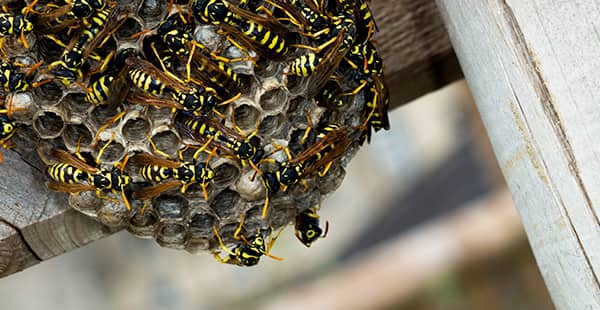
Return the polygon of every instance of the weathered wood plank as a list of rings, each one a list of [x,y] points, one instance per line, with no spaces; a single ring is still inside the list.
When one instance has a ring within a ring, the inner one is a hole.
[[[600,309],[600,222],[598,216],[600,204],[600,141],[596,138],[600,135],[598,95],[600,88],[600,45],[597,22],[600,18],[600,6],[598,1],[495,0],[491,1],[467,0],[437,0],[468,82],[473,92],[496,154],[519,211],[538,264],[556,306],[560,309]]]
[[[44,175],[39,169],[26,163],[16,154],[12,152],[4,152],[4,163],[0,165],[0,192],[3,196],[0,200],[0,277],[8,275],[86,244],[108,235],[110,231],[97,222],[78,213],[67,206],[65,195],[51,192],[44,186]]]
[[[42,172],[23,162],[13,152],[4,152],[6,162],[0,166],[0,192],[3,198],[0,202],[0,277],[8,275],[101,238],[110,234],[107,228],[68,208],[64,195],[49,192],[44,186],[44,177]],[[440,15],[433,0],[381,0],[372,2],[372,8],[380,29],[376,36],[381,54],[386,64],[386,74],[392,98],[392,107],[396,107],[463,77],[452,49]],[[34,161],[36,157],[31,154],[25,154],[29,161]]]
[[[433,0],[379,0],[371,2],[371,7],[380,31],[374,35],[380,53],[384,61],[386,78],[389,85],[392,107],[397,107],[457,80],[462,78],[462,73],[454,53],[437,7]]]

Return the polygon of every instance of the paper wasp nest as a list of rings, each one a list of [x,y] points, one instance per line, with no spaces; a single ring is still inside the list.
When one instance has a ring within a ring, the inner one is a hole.
[[[344,167],[359,148],[359,134],[356,129],[364,122],[365,95],[348,96],[345,105],[335,109],[319,106],[314,98],[305,98],[310,78],[299,78],[284,74],[285,61],[271,61],[248,49],[250,55],[259,57],[258,62],[244,61],[230,64],[234,71],[248,76],[249,85],[233,103],[216,108],[224,115],[224,125],[233,128],[232,114],[243,135],[249,135],[258,127],[257,135],[267,154],[278,161],[286,160],[285,154],[281,151],[270,154],[278,145],[289,148],[293,154],[301,150],[301,139],[308,125],[308,114],[313,125],[323,122],[340,124],[352,129],[350,135],[352,142],[324,176],[310,175],[283,191],[271,195],[268,216],[263,219],[261,215],[266,191],[260,176],[249,164],[242,165],[239,160],[217,154],[208,162],[216,175],[208,187],[208,202],[198,184],[190,186],[184,194],[179,187],[165,192],[146,202],[131,198],[132,193],[149,185],[139,174],[140,166],[131,161],[124,170],[133,180],[126,191],[132,206],[129,212],[118,195],[106,194],[119,202],[99,198],[93,190],[69,195],[69,204],[77,210],[111,227],[123,227],[138,237],[155,239],[161,246],[193,252],[219,249],[213,230],[216,226],[225,243],[230,245],[238,242],[231,237],[240,223],[241,215],[245,214],[244,230],[247,236],[253,235],[258,228],[276,230],[293,222],[296,215],[309,208],[320,205],[322,198],[338,188],[345,174]],[[146,153],[161,157],[152,150],[149,137],[158,149],[175,159],[186,144],[199,145],[199,143],[181,134],[174,123],[174,114],[171,109],[120,102],[116,106],[91,104],[84,101],[88,78],[67,87],[53,77],[47,65],[59,59],[63,48],[35,30],[26,36],[30,49],[25,49],[17,37],[6,37],[5,48],[11,61],[18,61],[27,67],[44,60],[44,65],[36,72],[35,80],[53,79],[48,83],[26,91],[7,94],[17,109],[12,116],[18,126],[14,140],[20,152],[31,152],[31,143],[43,150],[58,148],[74,153],[78,151],[96,157],[100,149],[112,138],[111,142],[100,159],[101,166],[107,169],[120,162],[128,155]],[[128,9],[125,20],[101,49],[105,51],[133,48],[140,57],[144,57],[144,35],[131,39],[132,35],[146,29],[152,29],[168,16],[178,13],[175,5],[167,12],[168,0],[120,0],[117,5]],[[218,27],[197,22],[193,36],[199,42],[229,58],[244,57],[244,53],[217,32]],[[93,142],[100,128],[121,111],[127,112],[98,135],[98,144]],[[191,148],[184,153],[188,161],[196,149]],[[204,152],[198,160],[205,160],[209,154]],[[37,7],[42,7],[50,1],[40,1]],[[261,163],[260,168],[269,167],[270,163]],[[300,55],[306,51],[298,50],[293,53]],[[182,4],[185,15],[190,11]],[[96,66],[94,60],[87,60]]]

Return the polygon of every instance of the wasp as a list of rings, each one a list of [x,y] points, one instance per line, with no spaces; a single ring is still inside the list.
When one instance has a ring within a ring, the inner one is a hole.
[[[22,64],[15,64],[8,62],[2,61],[0,64],[0,82],[5,92],[26,92],[32,88],[36,88],[50,81],[46,80],[37,82],[32,81],[34,76],[33,74],[43,63],[43,61],[39,62],[35,64],[24,73],[20,72],[17,68],[18,66],[22,66]]]
[[[239,159],[243,164],[247,162],[258,172],[257,164],[264,158],[265,154],[264,150],[260,147],[260,140],[256,135],[256,131],[246,137],[216,121],[206,117],[193,115],[180,111],[175,118],[175,123],[180,132],[184,135],[204,143],[201,149],[204,149],[209,146],[213,146],[230,154]]]
[[[109,38],[111,33],[115,31],[126,19],[121,16],[126,13],[123,9],[117,8],[106,7],[96,11],[88,18],[83,19],[84,28],[71,42],[65,49],[61,56],[60,60],[50,64],[49,69],[54,70],[55,77],[61,81],[64,85],[68,86],[74,81],[83,77],[82,67],[89,56],[98,59],[97,55],[92,55],[92,53],[97,47],[101,47]],[[107,57],[101,66],[100,71],[104,71],[111,57]],[[64,45],[63,43],[55,39],[51,36],[46,36],[60,45]]]
[[[145,54],[151,54],[159,63],[163,68],[164,71],[173,71],[174,67],[170,64],[172,56],[165,52],[166,50],[176,55],[186,64],[186,82],[193,82],[198,85],[204,85],[203,81],[207,81],[217,90],[217,94],[223,94],[229,96],[239,93],[243,90],[248,83],[247,78],[236,73],[229,67],[228,63],[240,61],[249,60],[249,58],[235,58],[231,59],[220,56],[213,53],[205,46],[194,40],[190,34],[193,29],[193,24],[185,19],[184,14],[180,13],[171,15],[156,28],[156,35],[150,36],[149,47],[149,51]],[[202,82],[192,78],[192,66],[197,70],[193,71],[201,76]]]
[[[370,129],[373,128],[376,132],[383,128],[387,131],[390,127],[388,115],[389,101],[389,91],[385,85],[383,63],[374,46],[371,42],[353,47],[348,56],[344,66],[341,66],[342,70],[346,70],[351,80],[359,85],[353,90],[343,95],[355,95],[365,88],[365,100],[366,104],[364,109],[365,121],[361,128],[367,130],[366,135],[367,141],[370,141]],[[363,65],[359,65],[362,61]],[[349,66],[349,68],[343,69]]]
[[[350,144],[349,129],[335,124],[331,124],[322,127],[322,131],[317,134],[316,141],[303,151],[294,156],[291,155],[288,148],[284,149],[288,160],[281,162],[276,162],[278,169],[273,172],[262,172],[262,180],[267,192],[264,205],[262,212],[262,217],[265,218],[267,213],[269,201],[269,194],[275,194],[281,190],[285,191],[289,186],[299,182],[303,178],[317,172],[319,176],[324,176],[328,172],[334,161],[339,158]],[[303,141],[307,139],[303,138]]]
[[[26,35],[32,32],[34,28],[33,23],[28,19],[27,14],[35,4],[37,0],[28,6],[22,9],[22,14],[14,15],[7,13],[0,14],[0,49],[5,56],[6,54],[3,48],[3,44],[5,37],[13,35],[17,35],[24,47],[28,49],[29,47],[28,43],[26,39]]]
[[[214,178],[215,174],[208,164],[211,158],[215,153],[215,148],[204,162],[196,161],[201,153],[200,148],[194,153],[192,162],[187,162],[183,160],[183,152],[187,149],[183,149],[179,154],[179,161],[160,158],[143,153],[135,156],[131,159],[143,165],[139,171],[142,176],[145,180],[159,184],[138,191],[133,194],[134,198],[142,200],[146,200],[156,196],[161,193],[167,191],[181,185],[181,192],[185,193],[188,187],[195,183],[200,184],[204,195],[205,200],[208,200],[207,187],[209,182]],[[157,150],[151,139],[149,138],[152,147]]]
[[[222,250],[226,252],[229,255],[223,259],[217,252],[213,254],[216,260],[222,263],[231,264],[248,267],[257,265],[263,255],[279,261],[283,260],[282,258],[269,254],[271,248],[281,232],[281,231],[267,244],[261,229],[258,229],[256,234],[248,239],[241,233],[244,221],[244,215],[243,215],[239,226],[234,233],[234,239],[238,240],[242,240],[242,243],[230,250],[224,243],[216,227],[213,225],[213,230]]]
[[[28,6],[28,12],[31,12],[31,19],[36,29],[44,33],[50,33],[59,31],[65,28],[76,28],[84,19],[89,17],[97,11],[105,10],[109,6],[109,2],[104,0],[65,0],[66,4],[61,6],[53,4],[47,4],[41,13],[32,9],[39,0],[35,0]]]
[[[388,130],[390,127],[389,118],[387,112],[389,105],[389,94],[387,89],[383,83],[377,80],[376,79],[376,84],[365,91],[365,98],[366,106],[363,112],[366,121],[358,128],[364,132],[361,138],[361,144],[364,143],[364,138],[366,138],[367,142],[370,142],[371,132],[372,127],[376,132],[382,129]]]
[[[11,140],[16,131],[16,125],[14,121],[9,117],[12,112],[10,108],[8,109],[4,108],[0,110],[0,147],[5,149],[9,149],[13,147],[13,144]],[[4,162],[3,161],[2,153],[0,151],[0,163]]]
[[[193,71],[200,75],[201,81],[207,81],[216,88],[217,93],[226,96],[231,96],[235,97],[245,89],[249,83],[249,77],[235,72],[232,69],[227,63],[236,60],[234,59],[229,59],[226,61],[209,56],[204,53],[195,53],[197,44],[189,43],[187,44],[190,45],[191,54],[186,66],[187,68],[187,80],[198,84],[202,84],[202,82],[195,81],[191,76],[191,66],[196,70]],[[244,60],[244,58],[240,58],[239,60]]]
[[[125,194],[125,189],[131,182],[131,178],[123,172],[128,160],[128,156],[120,163],[116,163],[112,169],[99,168],[100,164],[100,158],[112,140],[111,139],[101,148],[94,162],[84,156],[78,151],[73,155],[64,150],[58,149],[51,149],[49,155],[55,158],[60,162],[49,165],[47,172],[52,180],[47,182],[47,187],[51,190],[59,192],[78,193],[84,191],[95,191],[97,196],[102,199],[106,199],[115,203],[120,203],[110,197],[103,195],[103,192],[109,191],[116,194],[120,194],[128,210],[130,210],[131,206]]]
[[[191,3],[194,16],[199,20],[207,23],[211,23],[220,27],[247,48],[254,50],[260,55],[272,60],[279,61],[287,59],[290,52],[290,47],[294,46],[286,36],[287,29],[273,18],[264,17],[244,10],[223,0],[193,0]],[[232,40],[232,43],[242,50],[245,49]]]
[[[343,18],[342,14],[334,23],[330,30],[329,34],[333,36],[319,46],[317,51],[311,51],[294,59],[288,63],[286,74],[296,75],[302,77],[311,77],[307,87],[308,91],[307,96],[312,97],[316,96],[329,80],[342,60],[346,55],[354,42],[354,34],[356,30],[353,19],[347,16]],[[328,47],[328,49],[322,50],[318,50],[324,47]]]
[[[130,57],[125,61],[129,68],[128,74],[135,87],[149,94],[160,98],[145,98],[135,94],[129,98],[133,103],[148,104],[156,106],[165,106],[182,110],[192,111],[197,114],[206,114],[211,111],[217,104],[217,100],[214,89],[206,87],[192,87],[187,85],[172,73],[162,71],[149,62],[135,57]],[[159,97],[169,95],[171,100],[166,100]],[[226,104],[238,98],[233,98],[227,101],[220,104]]]
[[[324,231],[320,226],[320,218],[317,212],[317,207],[312,207],[302,212],[295,217],[295,234],[298,240],[307,247],[310,247],[314,242],[320,238],[325,238],[327,234],[329,228],[329,224],[330,223],[326,222]]]
[[[127,94],[127,88],[129,85],[125,78],[126,59],[135,56],[135,51],[132,49],[124,49],[119,52],[108,64],[106,71],[91,78],[84,101],[94,104],[99,104],[108,102],[112,97],[116,102],[120,102],[124,99],[122,95]]]

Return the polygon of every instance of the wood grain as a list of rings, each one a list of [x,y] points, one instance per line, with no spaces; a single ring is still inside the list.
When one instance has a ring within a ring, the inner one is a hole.
[[[376,0],[370,2],[371,8],[380,31],[374,35],[379,52],[384,60],[386,79],[390,89],[391,107],[398,107],[430,92],[443,87],[452,82],[462,78],[462,73],[436,5],[433,0]]]
[[[44,185],[44,177],[39,166],[27,164],[14,153],[4,151],[5,163],[0,165],[0,192],[3,198],[0,202],[0,278],[107,236],[111,233],[107,228],[67,207],[65,195],[49,192]],[[372,9],[380,29],[375,37],[386,66],[386,75],[392,98],[392,108],[397,107],[463,77],[440,16],[433,0],[380,0],[372,2]],[[35,157],[25,153],[28,162],[33,162]]]
[[[23,161],[16,153],[4,151],[4,163],[0,165],[0,192],[3,196],[0,200],[0,278],[8,275],[81,246],[110,234],[109,229],[68,207],[65,195],[51,192],[44,186],[44,176],[40,169]]]
[[[598,216],[600,205],[600,136],[598,95],[600,88],[600,41],[597,21],[600,17],[600,5],[597,1],[489,0],[437,0],[468,82],[472,90],[498,159],[519,211],[538,264],[556,307],[560,309],[600,309],[600,222]]]

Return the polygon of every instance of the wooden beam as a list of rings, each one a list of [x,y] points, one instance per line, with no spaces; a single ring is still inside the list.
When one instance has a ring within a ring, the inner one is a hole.
[[[597,22],[600,18],[600,11],[597,1],[491,0],[437,0],[467,80],[472,90],[498,159],[519,211],[538,264],[556,307],[560,309],[600,309],[600,191],[600,125],[600,108],[597,95],[600,89],[600,42]]]
[[[87,244],[110,234],[109,229],[68,207],[65,195],[51,192],[44,185],[45,175],[36,167],[28,164],[15,153],[4,151],[4,163],[0,165],[0,192],[3,196],[0,200],[0,278]]]
[[[380,31],[374,35],[380,54],[384,60],[386,79],[390,89],[391,103],[392,108],[400,106],[428,93],[443,87],[452,82],[462,78],[462,72],[457,61],[442,19],[436,5],[433,0],[379,0],[369,2]]]
[[[39,167],[26,164],[13,152],[5,152],[5,163],[0,166],[0,191],[5,199],[0,199],[0,277],[8,275],[111,234],[109,229],[69,208],[64,195],[50,192],[44,186],[44,176]],[[372,2],[372,8],[380,29],[376,36],[381,54],[386,64],[386,74],[392,98],[392,108],[397,107],[462,77],[441,18],[433,0],[382,0]],[[29,161],[35,160],[33,154],[25,154]]]

